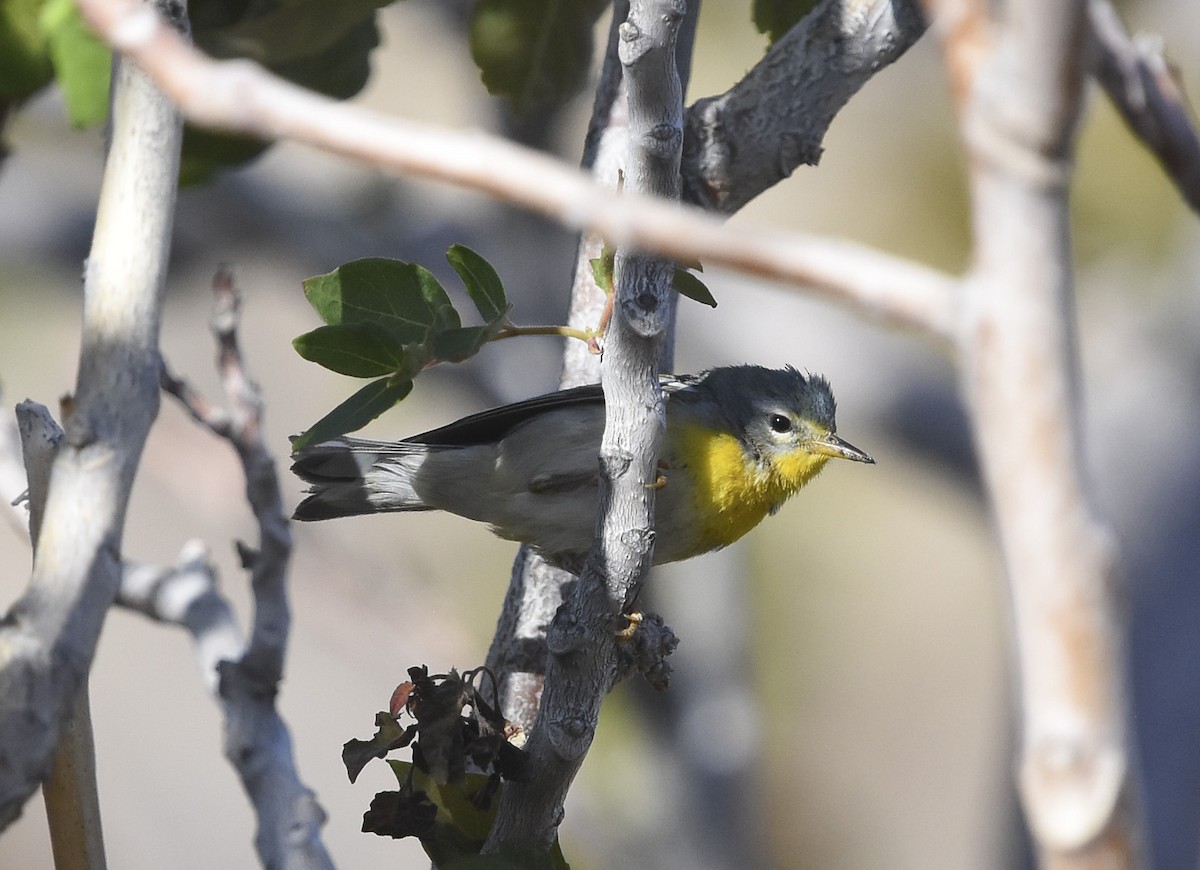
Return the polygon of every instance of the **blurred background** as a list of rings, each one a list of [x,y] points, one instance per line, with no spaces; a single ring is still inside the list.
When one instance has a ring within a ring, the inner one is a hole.
[[[681,306],[677,368],[685,372],[733,362],[790,364],[829,376],[839,398],[839,432],[877,458],[877,467],[835,466],[739,546],[660,574],[648,595],[681,636],[674,688],[663,696],[626,684],[607,703],[595,746],[569,799],[561,840],[572,866],[882,868],[921,870],[1020,867],[1025,851],[1013,793],[1014,711],[1006,593],[949,360],[911,336],[883,329],[799,292],[711,269],[704,274],[721,307]],[[1200,230],[1149,156],[1133,141],[1100,93],[1093,93],[1080,144],[1074,207],[1090,468],[1123,547],[1132,623],[1131,676],[1156,867],[1195,868],[1200,841],[1200,502]],[[289,340],[319,323],[302,296],[301,281],[359,256],[388,256],[423,263],[457,289],[443,252],[456,241],[472,246],[498,266],[521,323],[562,322],[574,250],[570,233],[467,192],[375,175],[308,150],[283,144],[249,167],[181,194],[162,342],[170,366],[218,399],[208,324],[210,278],[220,262],[232,263],[244,297],[241,342],[267,402],[267,436],[276,447],[289,505],[301,489],[286,471],[287,435],[301,431],[358,386],[296,357]],[[370,765],[352,786],[339,759],[344,741],[372,734],[372,721],[410,665],[473,667],[485,658],[515,547],[458,518],[412,514],[296,527],[292,580],[294,628],[280,707],[291,728],[301,774],[330,814],[324,837],[340,867],[428,867],[419,846],[358,833],[373,793],[396,785],[385,765]],[[205,692],[185,633],[114,610],[100,643],[91,684],[104,823],[113,868],[255,867],[252,814],[220,750],[221,718]],[[735,221],[842,235],[954,272],[964,268],[970,246],[961,153],[936,43],[928,37],[868,85],[832,125],[820,167],[804,169],[739,213]],[[15,117],[0,178],[0,376],[6,408],[27,397],[56,408],[75,380],[81,283],[102,166],[102,134],[70,130],[57,97],[49,92]],[[169,564],[189,537],[207,541],[243,620],[249,600],[232,542],[255,535],[234,454],[165,399],[137,480],[125,541],[126,558]],[[412,0],[383,11],[372,80],[358,102],[392,113],[460,127],[518,130],[574,163],[580,154],[590,95],[539,127],[514,125],[479,85],[453,4]],[[374,437],[403,437],[484,407],[554,388],[561,346],[537,338],[491,346],[474,362],[424,374],[410,399],[365,430]],[[763,53],[745,4],[705,4],[688,101],[728,89]],[[1120,4],[1130,30],[1164,34],[1188,92],[1200,94],[1200,33],[1188,4],[1150,0]],[[0,839],[0,867],[50,866],[40,799]],[[30,554],[16,534],[0,528],[3,602],[20,595]],[[705,583],[713,573],[735,576],[735,584]]]

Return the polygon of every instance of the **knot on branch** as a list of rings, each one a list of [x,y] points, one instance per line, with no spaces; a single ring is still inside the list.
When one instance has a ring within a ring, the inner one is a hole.
[[[654,688],[664,692],[669,687],[670,677],[673,669],[668,658],[678,646],[679,640],[670,627],[666,625],[661,615],[651,613],[644,614],[629,640],[617,644],[618,661],[616,683],[640,672]]]
[[[618,448],[613,448],[600,455],[600,462],[603,475],[610,481],[620,479],[633,467],[634,457],[629,451]]]
[[[620,40],[618,52],[622,65],[631,66],[657,49],[666,48],[673,50],[675,38],[686,11],[686,0],[645,0],[632,3],[628,20],[617,27]]]
[[[564,760],[572,761],[584,756],[591,744],[595,730],[594,723],[583,716],[576,715],[549,722],[548,734],[552,748],[557,755]]]
[[[546,634],[546,646],[549,653],[554,656],[559,657],[568,656],[579,651],[585,644],[586,638],[577,615],[570,609],[570,605],[564,602],[559,608]]]
[[[630,298],[623,300],[622,307],[626,321],[633,331],[643,338],[651,338],[660,333],[663,327],[663,314],[665,307],[657,296],[650,292],[643,291]]]
[[[648,156],[666,161],[677,161],[681,152],[683,139],[683,131],[677,123],[665,122],[654,125],[643,133],[640,144]]]
[[[1021,774],[1021,790],[1030,809],[1029,817],[1041,842],[1066,851],[1080,849],[1097,838],[1109,823],[1126,781],[1128,760],[1119,740],[1108,741],[1093,739],[1081,733],[1046,734],[1029,747]]]
[[[780,138],[780,148],[776,159],[778,163],[777,168],[781,178],[786,178],[792,175],[796,167],[802,165],[817,166],[823,153],[823,148],[820,143],[811,136],[802,131],[790,131],[783,134]]]
[[[625,530],[619,537],[623,546],[636,556],[639,563],[648,563],[655,539],[655,531],[647,528]]]

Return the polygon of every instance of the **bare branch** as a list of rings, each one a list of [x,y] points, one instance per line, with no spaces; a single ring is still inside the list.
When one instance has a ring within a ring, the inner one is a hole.
[[[569,227],[594,232],[619,247],[655,250],[680,262],[698,260],[801,286],[874,317],[944,338],[951,334],[954,282],[942,273],[856,244],[758,228],[728,228],[713,216],[631,193],[624,196],[597,184],[586,174],[546,156],[478,132],[461,132],[385,116],[318,96],[276,78],[248,61],[210,62],[159,22],[153,11],[134,0],[76,0],[91,26],[116,48],[143,66],[194,123],[267,139],[290,139],[348,157],[387,172],[414,174],[478,190],[551,217]]]
[[[116,593],[120,575],[119,550],[128,495],[144,442],[158,408],[157,357],[160,305],[174,209],[181,123],[174,109],[135,66],[121,62],[115,72],[110,146],[84,288],[83,342],[75,394],[64,402],[65,441],[55,460],[29,589],[7,614],[0,635],[0,827],[10,823],[47,773],[63,722],[89,671],[104,616]]]
[[[104,870],[106,862],[101,821],[88,687],[85,681],[76,693],[54,756],[50,773],[41,785],[54,863],[57,870]],[[40,534],[53,464],[64,439],[64,433],[47,409],[38,403],[26,401],[17,406],[16,412],[28,487],[25,492],[28,515],[27,535],[35,548]]]
[[[1174,74],[1163,55],[1161,40],[1142,39],[1136,42],[1130,39],[1115,9],[1106,0],[1092,0],[1089,5],[1089,18],[1096,48],[1095,76],[1128,125],[1159,161],[1167,175],[1193,210],[1200,213],[1200,138],[1197,134],[1194,116]]]
[[[515,561],[509,589],[488,658],[488,665],[500,680],[502,707],[506,719],[529,733],[537,714],[546,662],[545,633],[562,599],[562,589],[575,578],[568,572],[549,565],[527,547],[522,547]],[[610,34],[588,132],[583,164],[597,181],[614,190],[625,171],[628,134],[628,109],[624,87],[622,66],[618,57],[619,29],[628,16],[629,0],[620,0],[613,5]],[[603,240],[594,234],[582,234],[578,246],[571,293],[569,323],[581,328],[599,323],[608,294],[596,285],[589,261],[601,255]],[[566,342],[560,386],[566,388],[600,381],[600,357],[579,342]],[[676,63],[681,83],[685,87],[700,4],[692,3],[680,27],[676,51]],[[665,370],[672,369],[674,329],[665,336],[659,364]]]
[[[618,249],[615,272],[616,312],[607,335],[602,373],[606,399],[606,425],[601,447],[596,542],[583,570],[554,619],[547,638],[550,654],[537,723],[527,745],[530,757],[527,780],[507,784],[485,852],[503,848],[546,849],[554,839],[568,789],[593,739],[602,701],[620,672],[617,631],[619,614],[630,606],[650,566],[652,554],[655,464],[665,421],[657,368],[660,346],[671,321],[673,263],[642,253]],[[679,197],[679,165],[682,143],[682,92],[675,64],[676,37],[687,8],[684,0],[633,0],[627,20],[620,27],[619,57],[624,68],[629,111],[628,186],[640,192],[673,200]]]
[[[45,510],[46,499],[49,491],[51,469],[64,439],[64,433],[47,408],[41,404],[26,400],[15,408],[27,487],[25,495],[29,511],[29,523],[26,531],[32,542],[36,542],[40,532]]]
[[[264,867],[333,867],[319,834],[326,817],[314,794],[302,783],[295,766],[289,733],[274,703],[282,673],[290,624],[286,583],[292,544],[273,461],[261,438],[262,396],[244,368],[237,338],[239,300],[230,271],[223,267],[214,278],[214,310],[211,326],[218,345],[218,366],[230,411],[217,408],[183,380],[163,372],[163,387],[183,404],[192,417],[229,442],[241,460],[246,481],[246,495],[259,527],[258,549],[239,544],[244,566],[250,569],[255,606],[253,628],[244,650],[228,605],[216,591],[212,572],[201,547],[187,547],[173,571],[128,572],[121,601],[157,619],[182,624],[194,636],[206,678],[216,668],[211,684],[225,715],[225,754],[238,773],[258,816],[256,847]]]
[[[1119,576],[1114,538],[1092,501],[1083,466],[1068,201],[1074,138],[1083,87],[1087,35],[1086,0],[1049,4],[1034,0],[1012,0],[996,19],[989,18],[989,4],[943,3],[960,16],[945,26],[946,55],[956,86],[970,158],[975,244],[974,265],[966,280],[962,329],[958,342],[964,392],[1011,582],[1023,708],[1020,793],[1044,868],[1128,868],[1141,866],[1123,671],[1125,630],[1116,599]]]
[[[27,477],[23,462],[18,428],[15,420],[0,405],[0,507],[6,520],[17,535],[29,541],[29,516],[27,495]]]
[[[216,570],[211,562],[208,549],[201,541],[193,540],[184,545],[174,565],[167,568],[126,562],[116,604],[156,621],[185,628],[193,638],[203,678],[209,691],[216,695],[219,688],[219,667],[222,662],[238,660],[244,648],[244,641],[231,607],[217,587]]]
[[[683,165],[684,200],[729,215],[792,173],[799,165],[817,165],[822,151],[822,140],[833,118],[870,78],[904,54],[926,30],[923,14],[916,0],[824,0],[772,46],[763,58],[727,93],[699,100],[687,111]]]

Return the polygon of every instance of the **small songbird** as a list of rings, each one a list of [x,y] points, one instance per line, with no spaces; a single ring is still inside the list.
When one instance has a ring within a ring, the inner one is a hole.
[[[393,511],[443,510],[489,524],[498,536],[532,545],[550,562],[577,571],[593,542],[597,505],[598,457],[605,420],[604,397],[599,384],[565,390],[485,411],[395,443],[342,438],[299,449],[292,470],[312,486],[293,517],[305,521]],[[667,425],[659,459],[660,485],[656,494],[654,564],[682,560],[729,545],[747,533],[814,477],[832,457],[873,464],[874,459],[836,435],[834,398],[827,380],[789,368],[780,370],[746,365],[718,368],[696,375],[662,376]]]

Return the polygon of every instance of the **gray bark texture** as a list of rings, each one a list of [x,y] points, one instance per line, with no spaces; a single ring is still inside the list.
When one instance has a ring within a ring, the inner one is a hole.
[[[158,342],[160,310],[174,210],[182,125],[178,112],[144,74],[130,64],[118,63],[114,76],[111,139],[84,286],[83,341],[76,388],[61,408],[65,438],[53,461],[31,582],[0,626],[0,826],[7,825],[46,776],[65,721],[90,668],[105,614],[115,596],[121,575],[120,546],[128,496],[145,439],[158,410]]]
[[[658,379],[658,356],[663,337],[670,324],[673,264],[659,257],[619,250],[615,270],[616,309],[606,337],[602,379],[606,395],[606,428],[600,455],[600,494],[596,544],[577,582],[571,585],[546,637],[550,653],[538,718],[527,747],[530,757],[527,780],[507,785],[486,850],[508,848],[544,850],[555,838],[566,794],[594,736],[601,702],[623,670],[617,632],[623,627],[621,614],[631,603],[650,565],[653,548],[653,490],[646,486],[655,480],[658,448],[665,422]],[[675,66],[675,41],[687,8],[682,0],[634,1],[619,33],[619,57],[624,68],[629,115],[629,146],[626,185],[639,192],[678,200],[682,125],[682,92]]]

